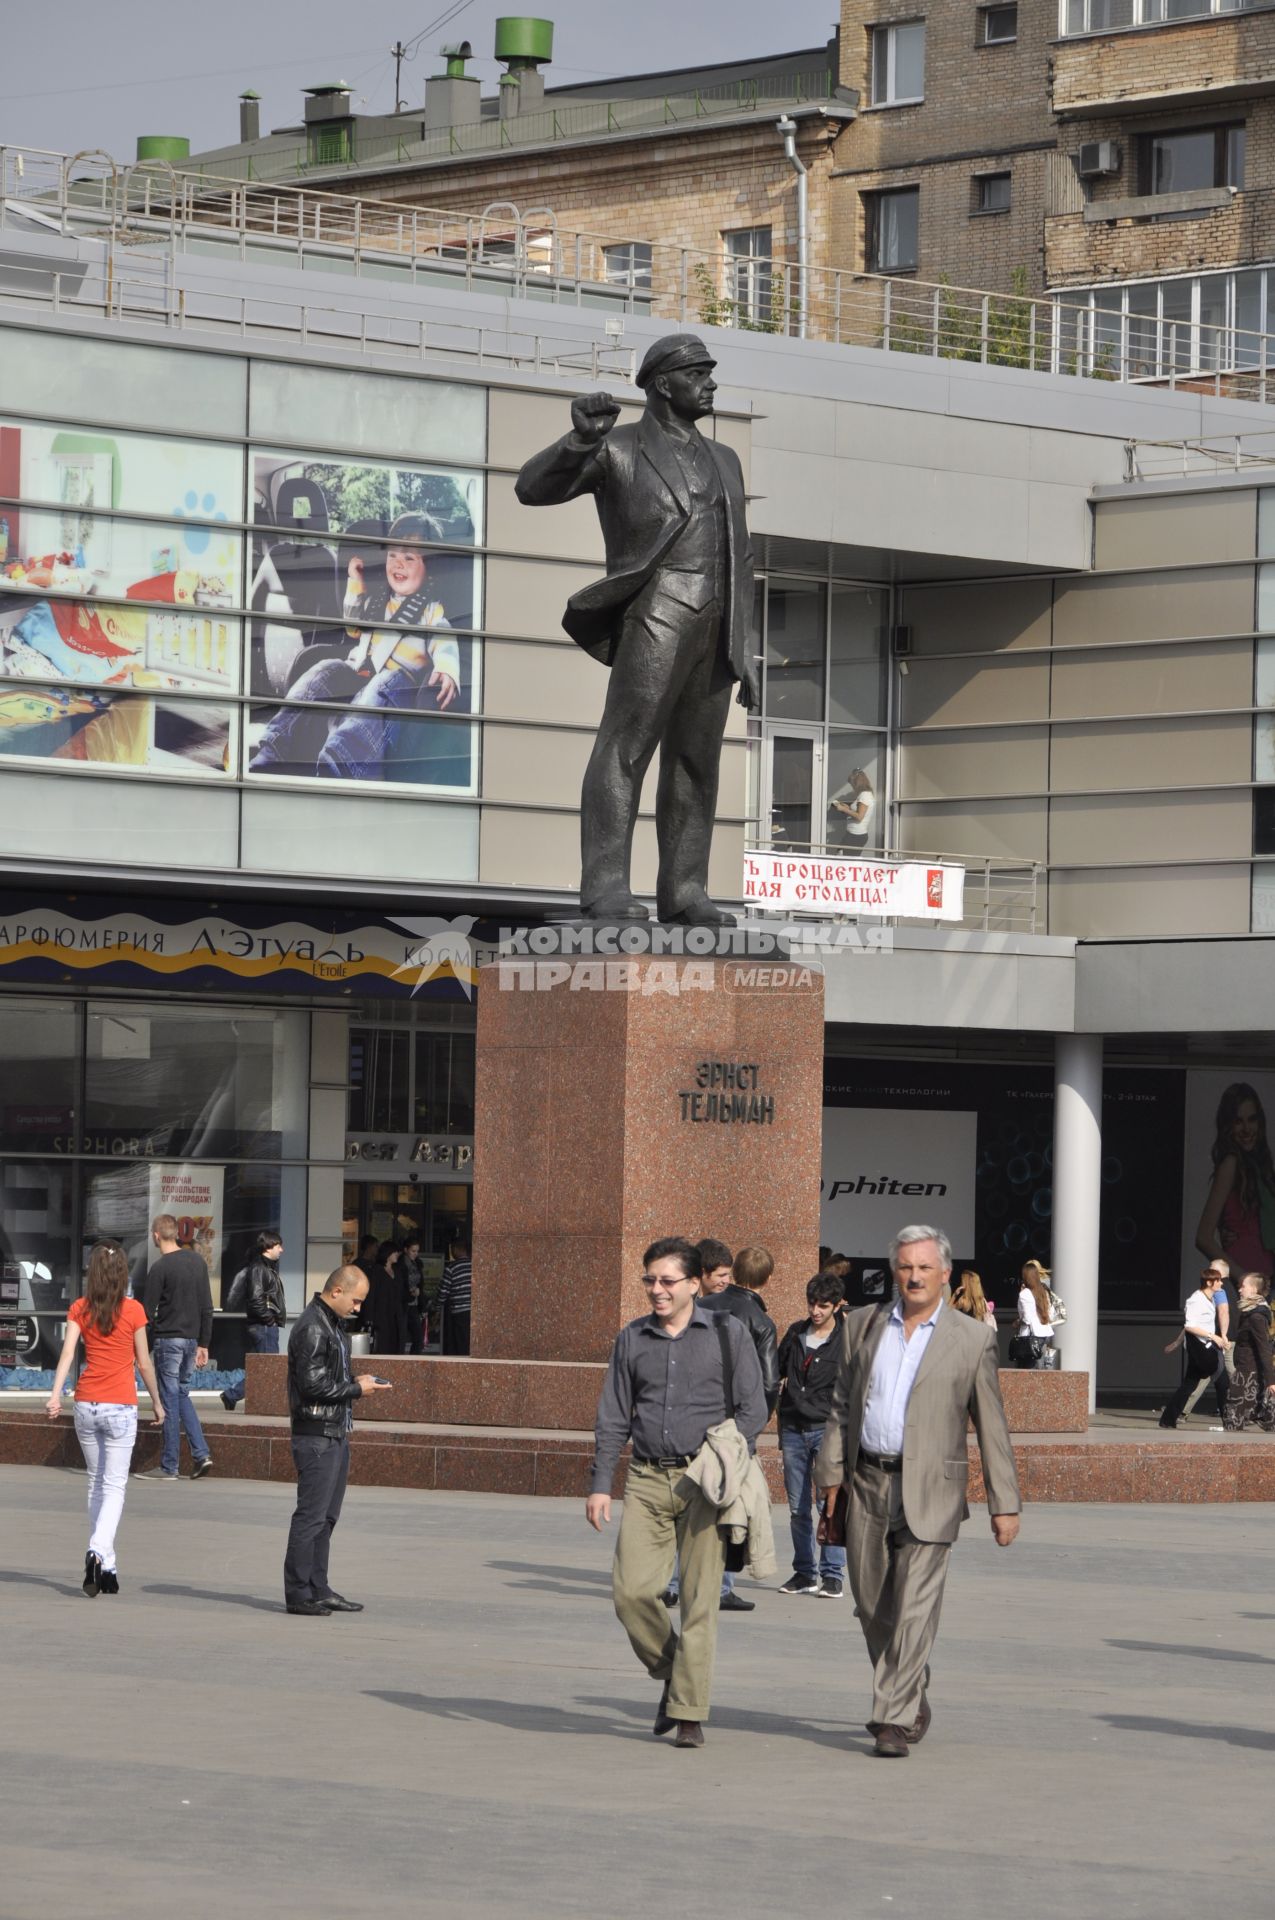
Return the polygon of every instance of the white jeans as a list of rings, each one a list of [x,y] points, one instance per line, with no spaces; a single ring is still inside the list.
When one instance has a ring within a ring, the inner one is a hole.
[[[123,1510],[129,1468],[136,1436],[137,1406],[110,1403],[76,1402],[74,1412],[75,1427],[88,1472],[89,1550],[100,1557],[104,1570],[116,1571],[115,1536]]]

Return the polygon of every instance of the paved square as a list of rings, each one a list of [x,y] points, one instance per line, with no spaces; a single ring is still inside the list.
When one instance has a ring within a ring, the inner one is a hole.
[[[610,1542],[586,1531],[580,1502],[351,1489],[332,1565],[337,1588],[368,1603],[364,1615],[305,1621],[281,1612],[279,1573],[292,1489],[265,1483],[131,1484],[119,1542],[122,1595],[88,1602],[78,1590],[85,1543],[82,1476],[44,1469],[0,1468],[0,1608],[5,1630],[0,1902],[2,1920],[207,1920],[223,1915],[304,1920],[426,1917],[758,1920],[824,1912],[905,1920],[1014,1920],[1034,1910],[1057,1920],[1160,1920],[1198,1910],[1269,1912],[1271,1868],[1243,1808],[1263,1807],[1275,1732],[1275,1508],[1035,1506],[1014,1549],[997,1553],[979,1509],[955,1552],[933,1686],[934,1726],[924,1746],[894,1766],[868,1757],[866,1663],[850,1604],[789,1599],[742,1584],[758,1611],[722,1620],[714,1716],[703,1752],[680,1753],[649,1735],[656,1693],[632,1660],[609,1603]]]

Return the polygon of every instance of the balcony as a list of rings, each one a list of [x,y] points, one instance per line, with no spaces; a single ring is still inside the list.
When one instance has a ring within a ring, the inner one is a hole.
[[[1051,110],[1062,119],[1079,119],[1155,109],[1165,105],[1182,106],[1241,100],[1275,88],[1275,9],[1251,14],[1232,14],[1137,27],[1054,43]]]

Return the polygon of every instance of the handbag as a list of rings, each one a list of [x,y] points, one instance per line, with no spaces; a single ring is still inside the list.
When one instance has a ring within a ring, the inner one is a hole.
[[[1023,1370],[1035,1368],[1040,1358],[1044,1343],[1037,1337],[1028,1333],[1016,1333],[1009,1342],[1008,1357],[1014,1366]]]
[[[717,1313],[714,1317],[721,1352],[726,1420],[731,1421],[735,1416],[733,1360],[725,1315]],[[728,1534],[724,1536],[725,1548],[724,1572],[737,1573],[746,1569],[748,1558],[748,1538],[736,1542]]]
[[[843,1483],[835,1487],[826,1497],[822,1506],[816,1530],[816,1541],[821,1546],[845,1546],[848,1505],[847,1489]]]
[[[1046,1288],[1050,1300],[1051,1324],[1056,1327],[1060,1327],[1066,1324],[1068,1315],[1066,1304],[1060,1296],[1051,1288]]]
[[[1061,1354],[1052,1340],[1037,1342],[1040,1352],[1035,1365],[1036,1370],[1061,1370]]]

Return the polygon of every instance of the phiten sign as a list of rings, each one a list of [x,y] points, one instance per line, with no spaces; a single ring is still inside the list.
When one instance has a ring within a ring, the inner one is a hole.
[[[743,897],[748,904],[779,912],[848,916],[857,915],[960,921],[963,915],[964,868],[954,865],[933,865],[920,862],[869,862],[839,857],[804,856],[788,853],[745,851]]]

